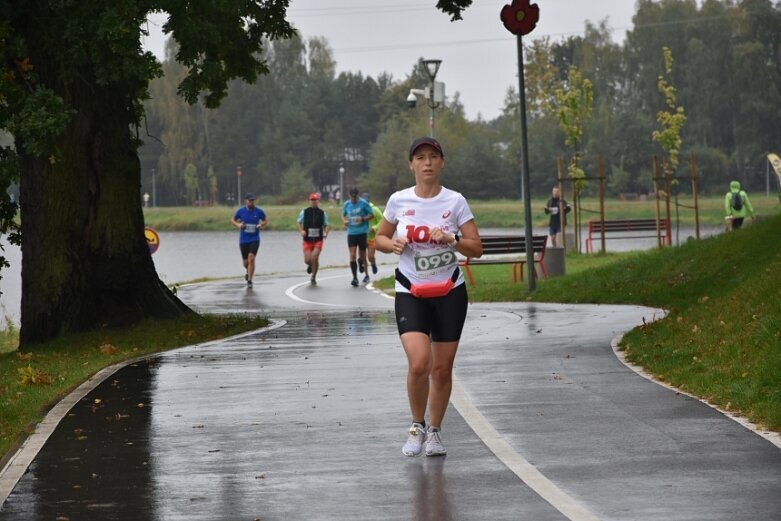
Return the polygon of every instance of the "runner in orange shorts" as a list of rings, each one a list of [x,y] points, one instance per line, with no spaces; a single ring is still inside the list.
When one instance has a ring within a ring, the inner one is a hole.
[[[303,239],[303,246],[304,260],[307,265],[307,273],[311,275],[310,284],[314,287],[317,283],[316,278],[319,266],[319,257],[323,247],[324,238],[326,239],[330,230],[327,214],[319,207],[319,202],[320,196],[316,192],[309,195],[310,206],[301,210],[297,219],[297,227]]]

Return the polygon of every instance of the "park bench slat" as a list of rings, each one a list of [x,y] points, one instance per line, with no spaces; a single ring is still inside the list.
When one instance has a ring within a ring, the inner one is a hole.
[[[459,261],[459,265],[463,267],[472,286],[476,285],[470,266],[474,265],[509,264],[513,265],[513,282],[523,279],[523,268],[526,261],[526,237],[522,235],[486,235],[481,237],[483,248],[483,258],[465,258]],[[544,277],[547,278],[547,271],[544,264],[544,256],[548,238],[544,235],[533,236],[533,250],[535,258],[535,265],[539,265]]]
[[[657,224],[657,220],[652,218],[650,219],[623,219],[599,221],[597,220],[590,220],[588,224],[588,236],[586,240],[586,249],[589,253],[593,252],[593,241],[600,238],[603,233],[606,240],[611,239],[626,239],[649,238],[656,238]],[[667,219],[659,219],[659,227],[662,238],[665,240],[669,233],[669,224]],[[645,232],[647,231],[654,231],[653,235],[639,235],[635,232]],[[624,235],[613,235],[611,234],[621,233]]]

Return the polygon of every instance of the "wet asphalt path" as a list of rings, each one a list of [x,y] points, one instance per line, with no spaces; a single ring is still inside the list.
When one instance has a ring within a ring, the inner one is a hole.
[[[122,368],[77,402],[56,428],[0,509],[0,520],[295,520],[314,519],[473,520],[733,520],[781,519],[781,452],[776,446],[704,404],[641,378],[618,360],[609,345],[612,337],[655,314],[653,309],[619,306],[568,306],[525,303],[471,306],[456,366],[456,385],[442,434],[450,454],[444,458],[405,458],[400,452],[409,418],[404,385],[406,365],[396,334],[391,300],[363,288],[349,288],[346,270],[323,272],[314,288],[301,275],[262,279],[249,291],[237,280],[179,288],[182,300],[202,311],[264,313],[274,320],[273,328],[231,339],[169,352]]]

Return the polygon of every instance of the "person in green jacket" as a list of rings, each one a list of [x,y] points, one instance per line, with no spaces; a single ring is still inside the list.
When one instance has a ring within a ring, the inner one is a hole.
[[[370,197],[369,193],[364,192],[361,197],[367,201],[372,208],[373,218],[370,222],[370,228],[367,236],[368,256],[368,260],[371,265],[373,274],[375,274],[379,271],[376,263],[376,255],[375,240],[377,229],[383,217],[382,211],[370,201]]]
[[[741,228],[745,217],[749,216],[754,220],[754,210],[751,204],[748,196],[746,192],[742,190],[738,181],[734,180],[730,183],[730,190],[725,195],[725,218],[731,225],[732,230]]]

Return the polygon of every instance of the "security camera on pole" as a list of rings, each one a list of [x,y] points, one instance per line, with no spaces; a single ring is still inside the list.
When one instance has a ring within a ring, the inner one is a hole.
[[[442,61],[437,59],[421,60],[429,79],[429,84],[426,89],[411,89],[406,100],[409,108],[415,108],[417,103],[417,96],[421,96],[425,98],[430,109],[430,137],[435,138],[435,122],[434,109],[444,103],[445,97],[445,84],[442,82],[436,82],[435,79]]]

